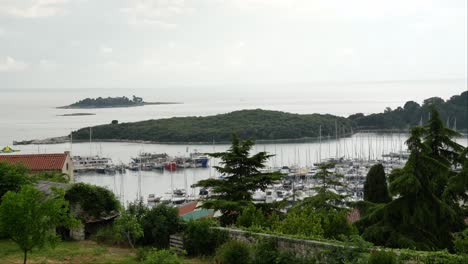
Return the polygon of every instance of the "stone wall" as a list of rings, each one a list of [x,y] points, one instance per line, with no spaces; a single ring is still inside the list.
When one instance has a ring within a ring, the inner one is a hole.
[[[260,233],[256,233],[235,229],[226,228],[218,227],[213,227],[224,231],[228,233],[230,238],[250,243],[252,244],[262,238],[269,239],[275,242],[278,248],[287,252],[292,253],[297,256],[308,256],[315,255],[323,251],[337,250],[344,249],[345,246],[337,244],[319,241],[298,239],[275,235],[266,234]]]

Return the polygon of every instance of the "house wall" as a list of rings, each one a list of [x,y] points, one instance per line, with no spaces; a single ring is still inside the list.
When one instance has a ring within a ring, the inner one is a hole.
[[[69,175],[70,179],[70,183],[74,183],[75,182],[74,175],[74,167],[73,162],[72,160],[69,152],[65,152],[67,155],[67,157],[65,161],[62,169],[62,173]]]

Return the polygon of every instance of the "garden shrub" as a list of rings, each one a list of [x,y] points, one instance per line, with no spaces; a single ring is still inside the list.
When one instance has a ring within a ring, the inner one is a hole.
[[[163,249],[164,250],[152,250],[146,253],[144,259],[141,263],[144,264],[182,264],[182,262],[180,258],[172,251]]]
[[[218,264],[252,264],[252,256],[251,247],[247,243],[235,240],[232,240],[227,242],[221,246],[217,249],[215,258]]]
[[[468,228],[462,232],[458,234],[455,236],[454,245],[456,252],[460,254],[468,254]]]
[[[143,237],[139,241],[140,244],[157,247],[158,248],[167,248],[169,244],[170,235],[174,234],[180,231],[181,227],[181,221],[178,212],[177,208],[173,208],[166,205],[161,204],[147,211],[141,218],[140,223],[143,230]]]
[[[98,229],[96,233],[92,238],[94,240],[98,243],[113,245],[120,244],[124,241],[121,235],[117,232],[115,230],[113,226],[107,226],[102,228]]]
[[[184,247],[188,254],[192,256],[209,256],[214,254],[216,249],[217,248],[228,240],[228,235],[225,231],[211,228],[217,224],[213,219],[203,219],[194,221],[194,220],[189,221],[185,227],[184,234]]]
[[[397,258],[396,254],[390,251],[380,250],[379,251],[375,251],[370,254],[370,258],[369,259],[368,264],[397,264]]]

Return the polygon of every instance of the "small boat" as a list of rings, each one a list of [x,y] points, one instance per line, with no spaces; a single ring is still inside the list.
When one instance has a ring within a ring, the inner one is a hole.
[[[161,196],[157,196],[154,194],[149,194],[147,200],[148,203],[157,203],[161,202],[162,197]]]

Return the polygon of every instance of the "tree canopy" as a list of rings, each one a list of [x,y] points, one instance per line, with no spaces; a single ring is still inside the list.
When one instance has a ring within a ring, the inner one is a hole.
[[[65,199],[69,201],[72,208],[75,214],[83,220],[90,218],[98,218],[102,216],[105,216],[113,212],[116,213],[120,209],[120,205],[113,192],[105,188],[84,183],[76,183],[71,186],[66,192]]]
[[[76,220],[69,214],[68,202],[64,200],[64,192],[61,190],[55,190],[51,196],[47,197],[33,186],[24,185],[18,193],[10,191],[3,196],[0,208],[0,228],[2,232],[15,242],[21,249],[24,253],[24,264],[27,260],[27,253],[31,251],[34,247],[43,247],[47,245],[54,245],[59,239],[55,232],[55,228],[59,226],[72,227],[77,224]]]
[[[13,191],[15,192],[19,191],[22,185],[31,183],[31,180],[28,174],[27,168],[21,165],[11,164],[4,162],[0,162],[0,198],[9,191]]]
[[[221,221],[222,225],[227,225],[235,223],[238,216],[243,209],[253,204],[252,199],[252,193],[259,189],[264,191],[270,185],[280,179],[280,174],[276,173],[261,173],[259,170],[265,167],[265,162],[272,156],[265,152],[260,152],[251,156],[250,152],[255,143],[251,140],[241,140],[235,133],[232,137],[232,142],[231,146],[226,152],[214,153],[208,154],[212,157],[221,159],[220,166],[214,166],[219,173],[226,175],[225,179],[208,179],[200,181],[193,186],[198,187],[211,188],[212,195],[205,198],[202,205],[204,208],[220,210],[222,214]]]
[[[412,248],[426,250],[452,248],[452,234],[463,229],[464,225],[463,215],[458,202],[449,202],[443,196],[449,189],[450,183],[457,174],[451,169],[460,164],[459,157],[463,147],[451,140],[457,133],[445,127],[434,107],[431,111],[431,118],[426,126],[413,128],[410,137],[406,143],[411,153],[406,165],[401,169],[395,169],[389,176],[389,189],[391,194],[398,198],[369,212],[358,224],[363,232],[363,237],[368,240],[380,245],[392,247]]]
[[[391,198],[388,191],[387,181],[383,165],[381,164],[377,164],[372,166],[367,175],[366,180],[364,184],[364,200],[369,202],[376,203],[385,203],[390,202]]]

